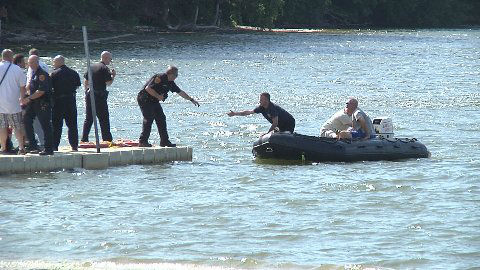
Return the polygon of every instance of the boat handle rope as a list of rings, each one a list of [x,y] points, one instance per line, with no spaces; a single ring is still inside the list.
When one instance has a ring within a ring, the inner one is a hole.
[[[401,142],[404,143],[416,142],[418,140],[415,138],[411,138],[399,139],[397,138],[396,140]]]

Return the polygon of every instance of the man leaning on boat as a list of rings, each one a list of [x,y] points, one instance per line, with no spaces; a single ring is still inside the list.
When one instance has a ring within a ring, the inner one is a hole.
[[[321,129],[321,137],[344,139],[360,139],[367,140],[375,137],[375,133],[371,119],[358,107],[358,101],[354,98],[350,98],[346,103],[345,108],[337,112],[329,119],[324,123]]]
[[[292,115],[285,110],[279,106],[270,101],[270,94],[265,92],[260,95],[259,106],[252,110],[248,110],[237,112],[231,111],[226,115],[230,116],[245,116],[256,113],[260,113],[272,124],[268,132],[274,131],[274,130],[294,132],[295,124],[295,120]]]

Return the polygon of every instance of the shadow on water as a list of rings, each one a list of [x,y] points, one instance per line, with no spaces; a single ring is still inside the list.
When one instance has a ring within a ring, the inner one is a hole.
[[[275,159],[257,158],[253,159],[255,164],[264,165],[278,165],[282,166],[286,165],[299,166],[313,165],[313,166],[322,164],[326,164],[335,165],[335,164],[342,165],[355,164],[368,162],[369,163],[384,162],[388,162],[393,164],[407,162],[414,160],[420,160],[420,158],[408,158],[389,160],[366,160],[346,161],[342,161],[336,162],[332,161],[324,162],[317,162],[305,160],[297,160]],[[430,156],[425,159],[429,159],[432,157]]]
[[[276,159],[271,159],[255,158],[254,161],[256,164],[275,165],[311,165],[315,163],[311,163],[313,162],[302,160],[296,160]]]

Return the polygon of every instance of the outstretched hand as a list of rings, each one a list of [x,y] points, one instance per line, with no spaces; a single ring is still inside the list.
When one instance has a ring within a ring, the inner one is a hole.
[[[190,101],[196,106],[199,107],[200,105],[196,100],[192,98]]]

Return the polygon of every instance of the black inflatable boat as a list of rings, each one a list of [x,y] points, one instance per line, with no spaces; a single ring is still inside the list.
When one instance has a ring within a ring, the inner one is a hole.
[[[425,145],[419,142],[415,139],[398,138],[394,139],[382,139],[378,138],[367,140],[339,140],[335,139],[310,136],[287,132],[267,133],[254,143],[253,150],[254,156],[260,158],[290,160],[302,160],[314,162],[326,162],[357,161],[394,160],[412,158],[428,158],[430,154]]]

